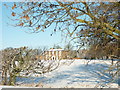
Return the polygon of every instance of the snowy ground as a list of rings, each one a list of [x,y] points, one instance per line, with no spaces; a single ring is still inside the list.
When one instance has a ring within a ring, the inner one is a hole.
[[[95,60],[90,61],[88,65],[85,64],[89,61],[88,60],[84,60],[82,59],[80,60],[75,60],[73,61],[69,60],[66,62],[65,60],[61,61],[61,66],[56,70],[41,76],[28,78],[19,78],[17,79],[17,83],[24,83],[24,85],[29,83],[30,86],[39,87],[48,88],[52,87],[50,88],[96,88],[100,87],[111,88],[118,88],[118,84],[115,82],[110,83],[108,80],[111,79],[110,75],[108,73],[104,73],[104,69],[105,71],[111,63],[111,61]],[[116,62],[115,60],[114,62]]]

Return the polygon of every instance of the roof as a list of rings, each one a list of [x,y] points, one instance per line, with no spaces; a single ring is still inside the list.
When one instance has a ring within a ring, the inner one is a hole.
[[[65,49],[49,49],[51,50],[47,50],[50,51],[63,51]]]

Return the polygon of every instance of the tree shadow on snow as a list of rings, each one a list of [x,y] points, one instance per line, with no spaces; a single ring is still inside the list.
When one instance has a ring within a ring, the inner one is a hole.
[[[30,83],[39,83],[41,81],[44,83],[50,83],[48,84],[52,83],[61,82],[62,80],[66,80],[67,82],[65,83],[71,84],[77,82],[75,83],[83,82],[98,83],[104,83],[102,84],[110,83],[109,79],[110,81],[112,78],[112,76],[108,73],[107,73],[103,71],[108,69],[108,66],[103,64],[89,64],[87,65],[83,64],[82,66],[82,64],[78,66],[74,66],[72,69],[60,72],[53,73],[53,74],[56,74],[51,77],[37,77],[21,78],[17,78],[17,82]],[[113,83],[117,83],[117,79],[116,81]],[[103,81],[105,82],[100,82]]]
[[[104,71],[108,69],[108,66],[103,64],[92,64],[86,65],[82,64],[84,65],[76,66],[72,69],[68,71],[61,72],[55,76],[48,79],[47,82],[51,83],[55,83],[57,82],[65,79],[72,83],[73,82],[84,82],[97,83],[101,83],[105,84],[110,83],[113,78],[109,73],[108,73]],[[117,80],[114,80],[114,83],[117,83]]]

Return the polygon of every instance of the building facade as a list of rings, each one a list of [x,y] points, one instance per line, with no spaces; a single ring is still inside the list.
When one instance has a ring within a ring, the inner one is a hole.
[[[62,59],[62,55],[64,50],[62,49],[51,49],[47,51],[45,51],[44,55],[44,59],[47,60],[58,60]]]
[[[69,52],[64,50],[65,49],[51,49],[47,51],[43,51],[45,52],[41,55],[36,58],[39,58],[41,60],[56,60],[67,59],[69,56]]]

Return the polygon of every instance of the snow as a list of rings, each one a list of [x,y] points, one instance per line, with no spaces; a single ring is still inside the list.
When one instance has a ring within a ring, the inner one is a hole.
[[[98,87],[96,86],[100,84],[105,87],[110,87],[114,88],[117,87],[117,83],[112,83],[104,82],[110,79],[111,77],[106,73],[102,73],[104,68],[104,70],[107,69],[107,66],[103,60],[97,61],[99,60],[94,60],[92,61],[87,65],[86,66],[87,60],[75,60],[75,61],[71,63],[70,59],[66,64],[65,66],[65,63],[66,61],[63,61],[64,63],[61,67],[54,71],[45,75],[46,79],[47,78],[44,82],[45,86],[44,87],[62,88],[64,87],[73,88],[87,88],[85,87],[91,88]],[[108,64],[112,63],[110,61],[106,61],[107,65]],[[108,84],[107,86],[104,84]],[[102,75],[103,74],[105,75]]]
[[[88,65],[86,65],[89,60],[80,59],[78,60],[61,60],[60,63],[60,67],[57,69],[53,71],[40,76],[36,75],[36,77],[24,78],[17,78],[17,83],[22,84],[31,84],[33,83],[37,85],[42,83],[42,86],[40,87],[47,88],[93,88],[97,87],[112,88],[118,88],[118,84],[115,82],[109,82],[108,80],[112,78],[108,73],[104,72],[104,71],[108,69],[108,65],[111,65],[111,61],[109,60],[94,60],[90,61]],[[115,60],[114,63],[116,62]]]

